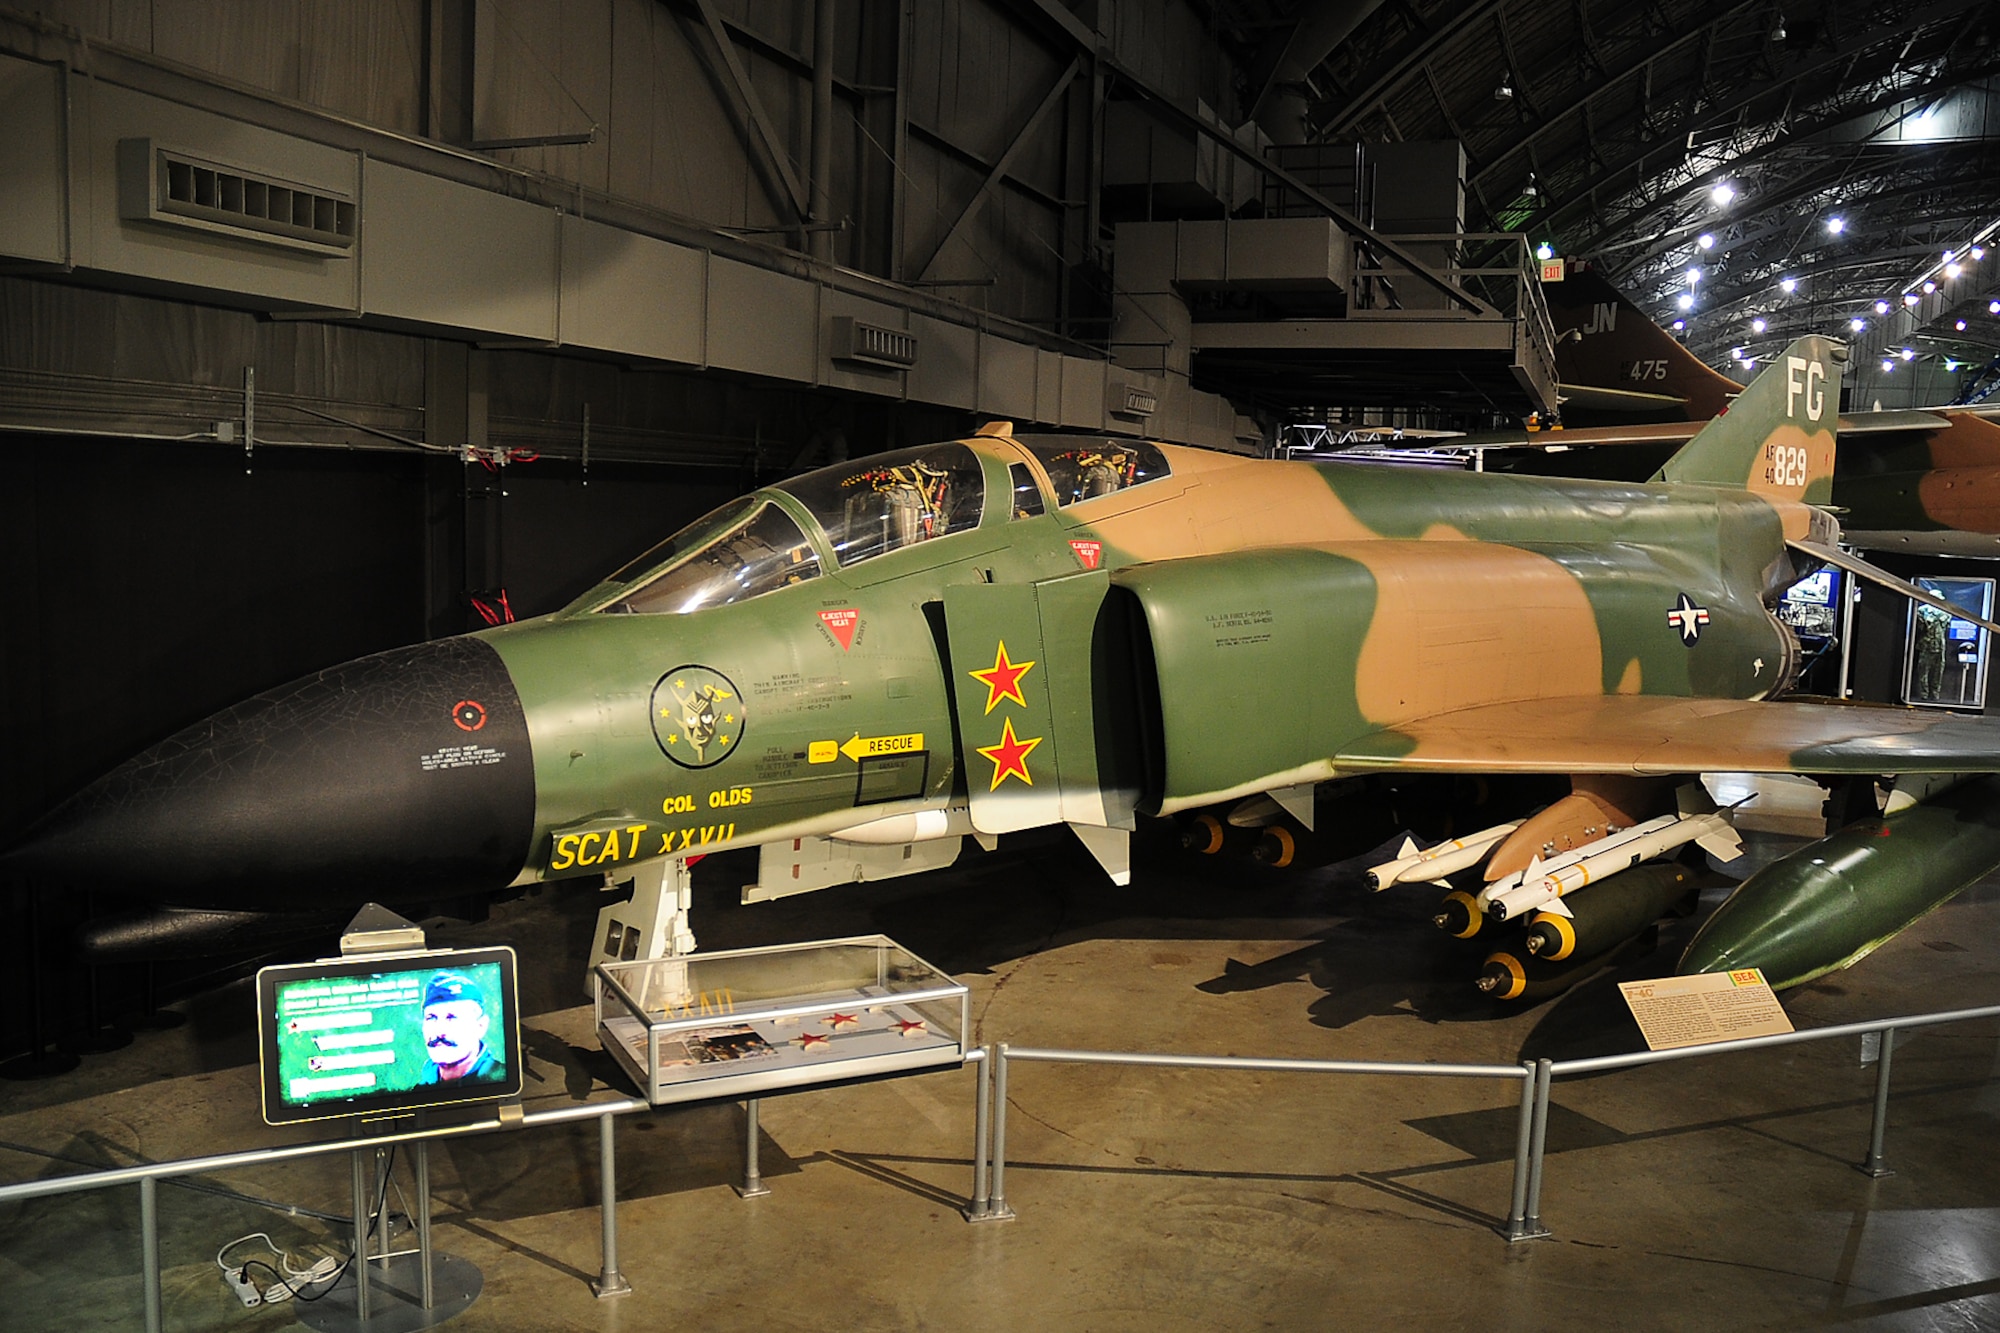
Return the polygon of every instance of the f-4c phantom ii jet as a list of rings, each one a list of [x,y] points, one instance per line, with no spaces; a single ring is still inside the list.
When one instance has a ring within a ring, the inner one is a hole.
[[[1824,843],[1756,873],[1716,912],[1682,963],[1692,970],[1760,966],[1781,986],[1851,962],[2000,861],[2000,778],[2000,741],[2000,723],[1974,717],[1784,699],[1800,647],[1770,608],[1786,586],[1825,561],[1922,594],[1842,551],[1829,496],[1843,353],[1835,342],[1803,338],[1645,484],[1250,459],[1116,438],[1016,434],[998,424],[967,438],[844,463],[757,491],[702,518],[554,614],[362,658],[257,696],[153,746],[53,811],[11,859],[39,877],[86,880],[172,905],[267,911],[366,899],[431,901],[732,848],[762,847],[756,897],[950,862],[962,840],[1063,822],[1121,882],[1134,818],[1272,799],[1309,824],[1315,784],[1381,771],[1569,775],[1574,793],[1529,820],[1380,868],[1381,881],[1484,875],[1438,914],[1453,934],[1538,928],[1548,958],[1599,956],[1641,899],[1687,878],[1625,869],[1691,842],[1729,853],[1730,826],[1689,779],[1715,773],[1906,777],[1891,814],[1833,833],[1853,855],[1826,856]],[[1503,996],[1531,992],[1540,958],[1502,942],[1485,987]]]

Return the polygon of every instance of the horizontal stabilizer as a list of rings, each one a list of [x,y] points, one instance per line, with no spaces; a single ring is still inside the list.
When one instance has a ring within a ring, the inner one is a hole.
[[[1905,580],[1859,557],[1827,544],[1803,539],[1787,541],[1790,547],[1823,562],[1848,571],[1917,601],[1945,611],[1956,618],[1967,620],[1995,634],[2000,634],[2000,625],[1975,615],[1940,596]]]

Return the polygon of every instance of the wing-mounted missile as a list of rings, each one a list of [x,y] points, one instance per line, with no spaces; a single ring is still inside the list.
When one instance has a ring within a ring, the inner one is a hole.
[[[1859,821],[1753,874],[1718,908],[1688,947],[1677,969],[1683,974],[1758,967],[1775,988],[1794,986],[1854,963],[2000,864],[2000,777],[1987,777],[1955,786],[1884,817]]]
[[[1740,840],[1724,815],[1716,811],[1698,784],[1689,784],[1676,793],[1683,812],[1656,818],[1629,829],[1597,840],[1577,850],[1487,886],[1480,895],[1487,915],[1497,922],[1518,918],[1570,893],[1692,842],[1724,861],[1740,856]]]
[[[1406,839],[1397,858],[1368,870],[1366,879],[1371,888],[1381,890],[1396,884],[1421,880],[1439,882],[1451,874],[1477,864],[1497,844],[1521,827],[1521,821],[1511,821],[1420,850],[1412,840]]]
[[[1527,869],[1530,862],[1560,856],[1596,839],[1629,828],[1672,808],[1672,786],[1669,780],[1580,773],[1571,778],[1573,792],[1523,821],[1518,829],[1496,847],[1483,875],[1489,883]]]

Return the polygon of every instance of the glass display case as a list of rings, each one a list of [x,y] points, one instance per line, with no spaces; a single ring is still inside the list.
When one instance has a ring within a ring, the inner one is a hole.
[[[655,1105],[700,1099],[757,1097],[767,1092],[962,1063],[969,1024],[968,989],[886,937],[878,935],[659,959],[600,963],[593,973],[596,1027],[601,1042]]]

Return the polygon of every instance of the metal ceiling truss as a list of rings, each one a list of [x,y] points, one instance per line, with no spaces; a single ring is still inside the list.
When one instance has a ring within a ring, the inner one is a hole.
[[[1469,200],[1495,230],[1522,230],[1598,267],[1663,324],[1675,319],[1689,266],[1705,270],[1687,332],[1691,348],[1714,358],[1745,344],[1751,316],[1767,320],[1765,342],[1867,311],[1922,265],[2000,215],[2000,143],[1911,139],[1898,122],[2000,74],[2000,10],[1989,0],[1932,0],[1902,10],[1871,0],[1570,0],[1399,0],[1382,6],[1306,78],[1318,141],[1458,138],[1467,150]],[[1956,308],[1939,316],[1950,335],[1971,340],[2000,330],[1955,330]],[[1834,208],[1851,224],[1838,238],[1819,225]],[[1718,208],[1709,191],[1726,180],[1737,193],[1730,207]],[[1779,278],[1801,279],[1797,298],[1780,295]]]

